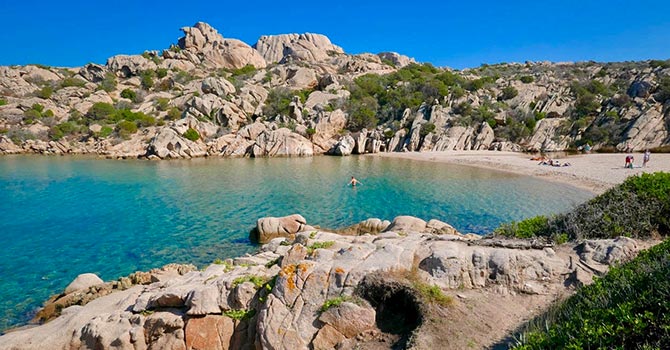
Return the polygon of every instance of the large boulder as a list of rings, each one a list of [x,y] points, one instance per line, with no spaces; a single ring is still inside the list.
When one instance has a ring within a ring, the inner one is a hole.
[[[274,63],[290,59],[302,61],[319,61],[328,58],[331,53],[343,53],[344,51],[339,46],[333,45],[328,37],[320,34],[304,33],[306,34],[290,34],[261,36],[254,47],[264,57],[267,62]]]
[[[259,243],[266,243],[277,237],[294,237],[296,233],[309,230],[313,230],[314,228],[308,225],[304,217],[298,214],[295,214],[283,217],[268,217],[257,219],[256,232]]]
[[[154,138],[152,138],[146,150],[145,157],[150,157],[155,156],[161,159],[176,158],[188,158],[205,156],[206,152],[204,145],[188,140],[172,128],[167,127],[161,129]]]
[[[140,55],[117,55],[108,59],[106,65],[108,69],[114,72],[118,75],[126,78],[139,75],[141,72],[149,70],[153,71],[157,69],[157,65],[152,61]]]
[[[354,149],[356,142],[351,135],[346,135],[340,139],[338,143],[336,144],[331,152],[332,154],[340,156],[346,156],[351,155]]]
[[[312,156],[313,152],[312,145],[310,141],[304,137],[286,128],[282,128],[272,131],[267,130],[261,133],[256,140],[256,142],[251,151],[252,157],[267,157],[282,156],[286,157],[293,156]]]
[[[186,51],[179,53],[181,58],[191,61],[196,65],[201,63],[210,68],[217,68],[238,69],[247,65],[251,65],[257,68],[264,68],[266,63],[262,56],[254,49],[245,43],[235,39],[225,39],[212,27],[208,24],[203,22],[198,22],[192,27],[184,27],[180,29],[184,32],[184,37],[180,38],[178,42],[181,49]]]
[[[384,52],[377,54],[381,59],[390,61],[395,67],[400,68],[404,67],[412,63],[416,63],[415,59],[404,55],[399,54],[395,52]]]
[[[426,221],[412,216],[397,216],[393,221],[384,231],[403,232],[422,232],[426,229],[427,225]]]
[[[105,283],[102,279],[95,274],[91,273],[85,273],[77,276],[65,289],[65,293],[68,294],[77,291],[87,289],[91,287],[97,285]]]

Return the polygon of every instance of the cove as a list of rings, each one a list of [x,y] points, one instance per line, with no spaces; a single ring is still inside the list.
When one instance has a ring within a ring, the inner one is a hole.
[[[147,270],[172,262],[205,265],[218,258],[223,259],[254,251],[257,247],[248,240],[248,233],[259,217],[300,213],[311,224],[329,228],[341,228],[372,217],[391,220],[398,215],[413,215],[426,220],[436,218],[451,224],[461,232],[488,233],[503,222],[565,211],[591,198],[592,194],[576,188],[529,177],[458,165],[363,156],[359,157],[268,158],[254,159],[201,159],[157,162],[132,160],[124,161],[77,157],[4,156],[0,161],[0,330],[26,322],[34,311],[52,294],[61,292],[68,283],[79,274],[92,271],[105,280],[111,280],[138,270]],[[364,184],[356,188],[345,186],[353,175]]]

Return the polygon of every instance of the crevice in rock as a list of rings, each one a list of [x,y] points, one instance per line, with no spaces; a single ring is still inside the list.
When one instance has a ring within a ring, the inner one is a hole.
[[[417,330],[422,323],[423,319],[421,304],[418,297],[413,289],[408,284],[387,277],[383,277],[379,275],[367,275],[358,286],[355,293],[360,297],[368,301],[376,312],[376,326],[384,333],[396,336],[397,339],[391,347],[393,349],[406,349],[415,330]]]

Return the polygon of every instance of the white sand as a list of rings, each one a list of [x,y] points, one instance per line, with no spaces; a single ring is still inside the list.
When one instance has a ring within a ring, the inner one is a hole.
[[[370,155],[375,156],[429,161],[467,165],[540,177],[548,180],[566,183],[599,194],[613,186],[622,182],[629,176],[637,174],[661,171],[670,172],[670,154],[651,154],[650,160],[645,168],[641,168],[643,157],[642,153],[633,153],[635,169],[628,169],[624,168],[626,154],[622,153],[610,154],[589,154],[565,156],[555,159],[563,163],[567,162],[572,165],[565,167],[554,167],[546,165],[539,165],[539,161],[529,160],[534,155],[510,152],[486,151],[448,151],[444,152],[426,152],[384,153]]]

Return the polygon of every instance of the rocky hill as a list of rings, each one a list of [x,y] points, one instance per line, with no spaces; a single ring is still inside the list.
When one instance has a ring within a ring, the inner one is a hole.
[[[113,157],[182,158],[205,156],[308,156],[327,153],[341,155],[390,151],[467,150],[559,151],[588,145],[596,149],[617,150],[667,147],[670,143],[670,61],[607,63],[553,63],[535,62],[488,65],[460,71],[432,67],[395,53],[349,55],[323,35],[309,33],[263,36],[253,45],[224,37],[205,22],[182,28],[184,36],[163,52],[146,52],[141,55],[120,55],[109,58],[105,65],[91,64],[78,68],[59,68],[36,65],[0,67],[0,153],[95,154]]]
[[[54,297],[37,316],[43,321],[58,317],[40,326],[15,330],[0,337],[0,349],[385,349],[468,348],[485,348],[501,340],[522,322],[555,299],[572,292],[574,286],[591,282],[592,276],[606,271],[611,264],[629,259],[648,243],[626,238],[586,241],[551,247],[538,242],[498,239],[480,239],[474,235],[462,235],[445,223],[403,216],[390,223],[373,218],[354,226],[359,235],[344,236],[307,227],[301,215],[260,219],[258,225],[260,238],[270,240],[256,254],[214,263],[199,272],[191,266],[173,265],[146,273],[141,272],[105,284],[92,274],[81,275],[61,294]]]

